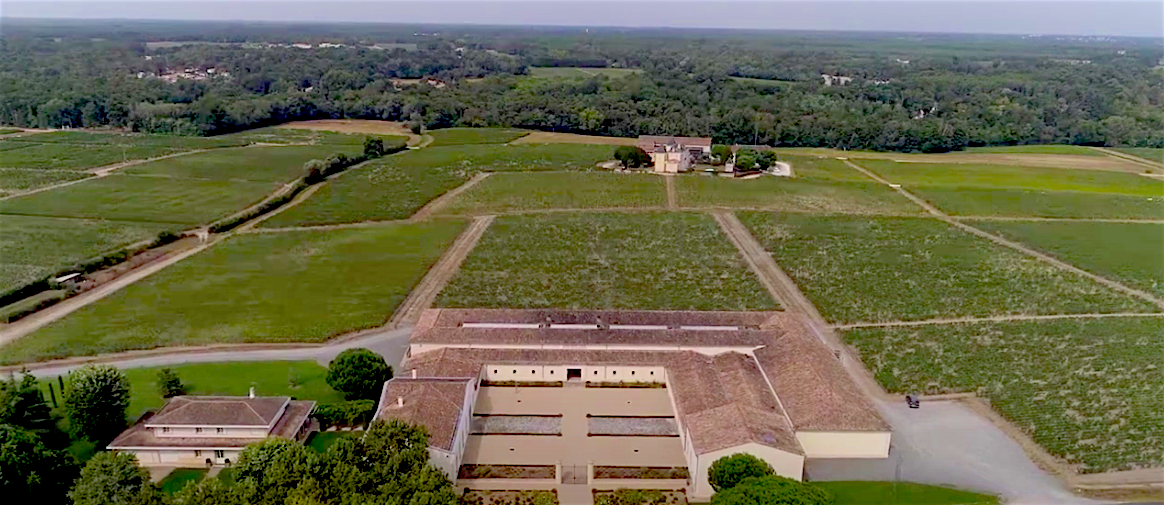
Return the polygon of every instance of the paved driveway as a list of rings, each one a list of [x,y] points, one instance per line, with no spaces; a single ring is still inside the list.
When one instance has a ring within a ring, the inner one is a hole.
[[[878,402],[878,407],[894,429],[891,457],[887,460],[813,460],[806,463],[806,473],[810,480],[874,480],[893,481],[899,472],[901,480],[954,487],[1000,495],[1008,504],[1031,505],[1084,505],[1105,503],[1075,496],[1068,491],[1060,481],[1034,465],[1019,445],[988,421],[961,404],[953,401],[923,402],[921,409],[910,409],[902,402]]]

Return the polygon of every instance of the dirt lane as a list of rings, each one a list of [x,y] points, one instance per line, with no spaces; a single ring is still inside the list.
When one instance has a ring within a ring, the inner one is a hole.
[[[1092,149],[1103,153],[1107,155],[1124,161],[1131,162],[1149,169],[1164,171],[1164,164],[1157,161],[1147,159],[1137,156],[1102,147],[1088,146]]]
[[[430,308],[439,293],[457,271],[494,219],[494,216],[478,216],[462,233],[409,294],[402,304],[398,307],[386,327],[392,329],[413,325],[420,317],[423,310]]]
[[[493,172],[482,172],[473,176],[470,180],[432,200],[421,208],[408,219],[412,221],[416,221],[425,219],[442,209],[450,202],[458,196],[471,188],[490,176]]]
[[[678,209],[677,196],[676,190],[674,184],[674,176],[664,176],[665,182],[667,201],[667,208],[670,210],[674,210]]]

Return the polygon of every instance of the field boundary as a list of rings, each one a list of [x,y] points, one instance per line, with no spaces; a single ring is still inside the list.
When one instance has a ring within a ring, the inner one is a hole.
[[[668,176],[664,176],[667,201],[667,208],[670,210],[678,210],[678,198],[674,183],[674,176]]]
[[[495,216],[478,216],[457,238],[414,288],[409,293],[405,300],[397,308],[386,326],[389,330],[415,324],[424,310],[430,308],[441,291],[452,278],[493,221]]]
[[[831,325],[830,327],[835,330],[843,330],[859,328],[892,327],[901,327],[952,324],[967,324],[993,322],[1075,319],[1092,319],[1130,317],[1164,317],[1164,313],[1086,313],[1082,314],[1023,315],[1016,315],[981,317],[973,317],[934,319],[913,321],[865,322]]]
[[[1162,163],[1147,159],[1134,155],[1102,147],[1092,146],[1086,146],[1089,148],[1103,153],[1106,155],[1149,168],[1160,170],[1164,170],[1164,163]]]
[[[430,201],[415,212],[407,220],[416,221],[424,219],[436,213],[436,211],[445,207],[454,199],[490,176],[493,172],[481,172],[474,175],[470,180]]]
[[[959,229],[1035,258],[1062,270],[1083,276],[1110,288],[1149,302],[1159,308],[1164,310],[1164,301],[1144,291],[1132,288],[1123,284],[1087,271],[1021,244],[990,233],[961,222],[945,213],[929,203],[906,190],[899,184],[892,183],[873,172],[860,166],[845,158],[844,163],[862,173],[892,188],[920,206],[933,216]]]

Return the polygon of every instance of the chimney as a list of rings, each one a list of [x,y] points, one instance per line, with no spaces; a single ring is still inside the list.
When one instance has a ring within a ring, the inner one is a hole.
[[[397,406],[399,407],[403,407],[404,405],[404,399],[402,396],[398,396],[397,401]]]
[[[418,374],[417,369],[415,369],[415,368],[411,370],[411,375],[412,379],[416,379],[418,378]]]
[[[249,390],[249,398],[255,398],[255,388],[253,385]]]

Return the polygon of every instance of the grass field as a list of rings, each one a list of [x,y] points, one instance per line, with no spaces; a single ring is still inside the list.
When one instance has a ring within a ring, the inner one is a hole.
[[[619,68],[581,67],[529,67],[530,76],[537,78],[588,78],[602,76],[613,78],[622,78],[640,72],[642,70]]]
[[[1151,305],[1105,287],[1083,277],[1061,271],[1038,260],[958,230],[941,221],[925,218],[886,218],[742,212],[740,218],[826,318],[833,323],[873,322],[1014,314],[1051,314],[1155,310]]]
[[[8,216],[0,215],[0,292],[4,292],[57,272],[83,260],[119,249],[129,244],[153,238],[168,226],[158,224],[114,222],[109,221],[64,219],[46,217]]]
[[[460,221],[431,221],[426,223],[337,230],[244,235],[235,237],[115,293],[0,349],[0,362],[12,363],[168,346],[253,342],[320,342],[338,334],[382,325],[464,226]]]
[[[30,215],[151,222],[191,225],[207,223],[235,212],[260,201],[279,186],[273,183],[178,179],[114,174],[58,189],[0,201],[0,214]]]
[[[1016,154],[1047,154],[1070,155],[1097,156],[1106,156],[1101,152],[1084,146],[1070,145],[1016,145],[1014,146],[1004,146],[974,147],[965,149],[963,152],[968,153],[993,153]]]
[[[1141,196],[1164,197],[1164,182],[1132,174],[1092,170],[1071,170],[1035,167],[996,165],[905,163],[880,160],[861,160],[860,165],[878,174],[892,182],[901,184],[909,188],[928,186],[956,187],[961,188],[1022,189],[1030,190],[1087,192]]]
[[[806,180],[836,182],[840,181],[861,182],[872,182],[872,179],[847,165],[841,160],[827,157],[805,156],[786,154],[776,150],[779,161],[788,162],[792,166],[794,178]]]
[[[62,170],[14,169],[0,168],[0,195],[28,190],[63,182],[82,179],[91,176],[88,173]]]
[[[161,160],[124,168],[123,172],[130,174],[141,174],[164,175],[177,178],[274,182],[288,182],[304,175],[303,163],[313,159],[324,159],[333,154],[340,153],[350,156],[362,154],[362,146],[327,145],[309,146],[255,147],[221,149]]]
[[[894,392],[930,392],[975,391],[989,398],[992,405],[1051,453],[1082,467],[1084,472],[1127,469],[1164,465],[1164,346],[1164,319],[1155,317],[1023,322],[856,329],[845,332],[845,339],[855,346],[882,385]]]
[[[13,128],[0,128],[0,135],[5,135],[7,134],[18,133],[24,130]]]
[[[1127,154],[1158,162],[1164,162],[1164,148],[1112,148],[1115,150]]]
[[[166,494],[174,494],[184,488],[187,484],[199,482],[204,479],[209,470],[206,468],[176,468],[157,483],[162,492]]]
[[[942,187],[915,187],[909,191],[949,214],[956,216],[1048,217],[1053,218],[1103,218],[1164,219],[1164,196],[1141,196],[1088,192],[1060,191],[1045,191],[1022,189],[993,189]]]
[[[915,204],[884,185],[872,182],[837,182],[833,183],[775,177],[746,180],[717,177],[682,176],[675,179],[679,205],[698,207],[705,206],[746,208],[803,212],[878,214],[919,214],[923,211]]]
[[[1088,271],[1164,297],[1164,224],[1136,223],[1052,222],[1001,222],[983,221],[975,222],[974,226],[1026,244]]]
[[[246,141],[226,136],[214,137],[204,137],[165,135],[155,135],[131,133],[97,132],[79,131],[59,131],[19,137],[8,139],[17,142],[49,143],[100,145],[168,147],[179,151],[197,149],[204,149],[246,145]]]
[[[496,219],[445,290],[439,295],[437,305],[445,307],[707,310],[768,310],[776,306],[711,217],[705,214],[648,212],[644,213],[579,213],[500,217]]]
[[[462,184],[478,172],[489,171],[587,170],[612,156],[613,146],[561,144],[557,145],[478,145],[425,148],[387,157],[362,168],[349,171],[331,181],[306,201],[264,222],[262,227],[281,227],[355,222],[371,220],[406,219],[431,200]]]
[[[445,211],[450,213],[479,214],[513,211],[559,208],[662,207],[667,204],[663,177],[646,174],[633,174],[598,172],[569,172],[565,173],[497,173],[482,181],[453,201]]]
[[[905,482],[898,483],[890,482],[856,481],[836,481],[834,482],[811,482],[814,486],[827,490],[834,496],[834,505],[997,505],[999,501],[998,497],[943,487]]]
[[[528,134],[526,130],[500,128],[448,128],[428,132],[434,139],[429,147],[481,144],[503,144],[517,139]]]
[[[0,160],[0,168],[84,169],[103,166],[130,160],[151,158],[179,152],[183,150],[162,146],[145,146],[135,145],[123,147],[116,145],[103,145],[97,144],[81,146],[65,143],[47,143],[43,144],[33,144],[22,148],[3,151],[3,156]]]
[[[1134,163],[1111,156],[1097,156],[1090,154],[1046,154],[1027,152],[988,152],[956,151],[944,153],[907,153],[848,150],[825,148],[777,148],[777,152],[783,154],[805,155],[829,157],[843,157],[855,160],[861,165],[866,160],[885,160],[905,163],[1014,166],[1047,168],[1056,170],[1069,169],[1087,169],[1138,174],[1142,173],[1145,168]]]
[[[362,431],[336,431],[332,432],[319,432],[313,433],[306,443],[306,445],[317,452],[322,453],[326,452],[329,448],[341,439],[353,437],[358,437],[363,435]]]

